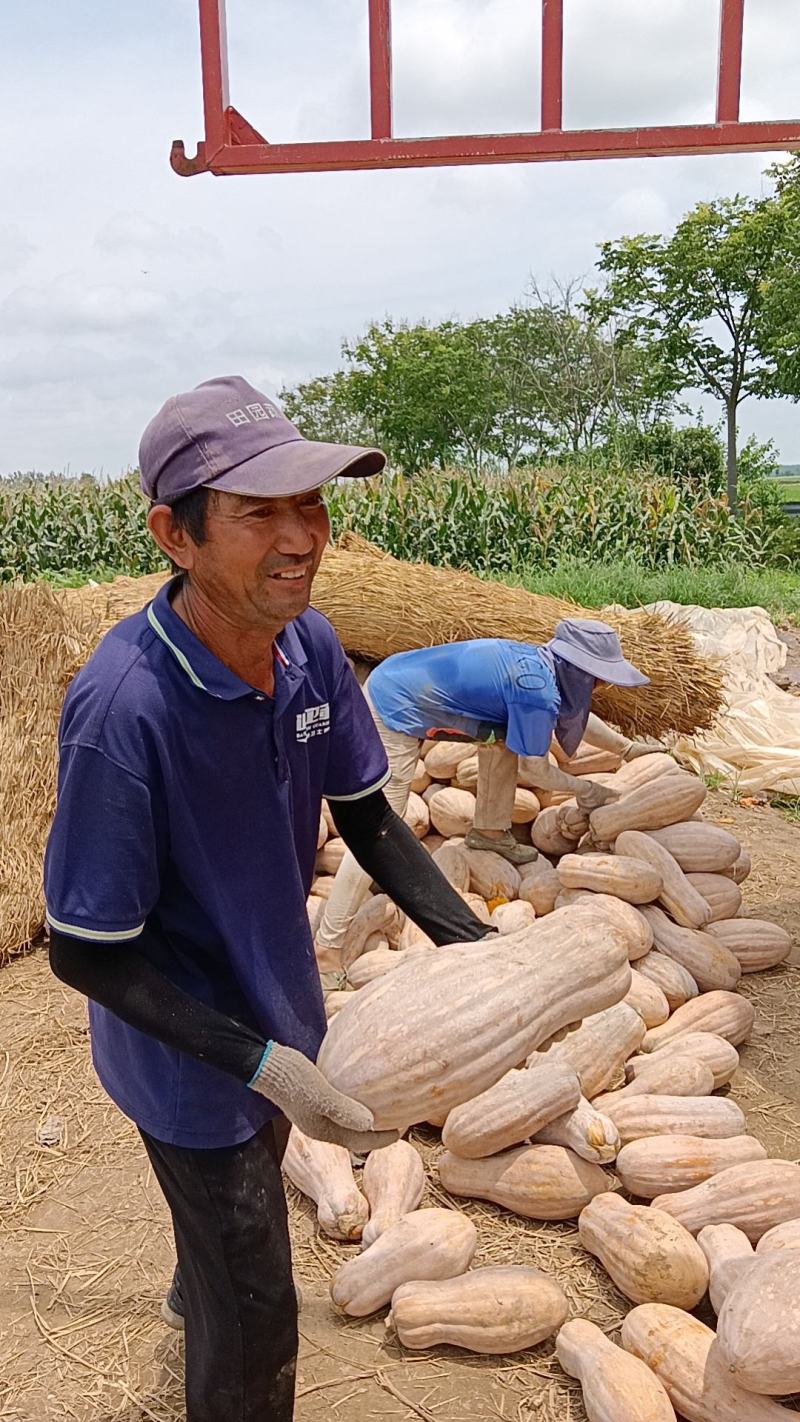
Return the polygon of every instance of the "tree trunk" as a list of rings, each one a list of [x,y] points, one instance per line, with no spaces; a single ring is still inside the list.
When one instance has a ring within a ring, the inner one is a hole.
[[[738,487],[737,436],[737,406],[734,400],[727,403],[727,491],[730,513],[736,515],[738,508]]]

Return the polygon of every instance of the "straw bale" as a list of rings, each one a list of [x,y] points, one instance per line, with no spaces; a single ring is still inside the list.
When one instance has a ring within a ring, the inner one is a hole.
[[[541,644],[552,636],[556,623],[564,616],[598,617],[598,610],[481,579],[471,574],[424,564],[404,564],[352,535],[345,535],[338,547],[327,552],[314,584],[314,603],[333,623],[348,653],[376,662],[391,654],[425,646],[482,637],[500,637]],[[650,677],[650,685],[640,690],[607,687],[599,691],[592,702],[596,713],[630,735],[658,738],[671,731],[689,735],[711,727],[721,707],[721,681],[717,668],[697,654],[689,630],[656,614],[643,611],[609,611],[601,615],[618,631],[626,656]]]
[[[47,583],[0,585],[0,964],[12,953],[23,950],[42,928],[44,917],[41,864],[45,840],[54,805],[56,772],[56,733],[64,692],[74,673],[88,656],[96,639],[91,621],[73,616]]]

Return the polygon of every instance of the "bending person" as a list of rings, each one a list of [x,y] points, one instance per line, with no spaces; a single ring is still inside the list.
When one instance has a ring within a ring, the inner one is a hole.
[[[465,840],[470,848],[494,850],[516,866],[537,859],[536,848],[516,842],[511,829],[519,756],[526,756],[526,776],[538,788],[574,793],[580,806],[589,810],[615,797],[615,793],[586,777],[574,777],[551,763],[549,752],[553,734],[567,756],[573,755],[582,739],[627,756],[654,748],[648,743],[636,746],[590,713],[593,689],[603,683],[632,687],[646,685],[649,680],[624,658],[617,634],[603,622],[586,619],[561,620],[551,641],[541,646],[500,639],[481,639],[420,649],[388,657],[371,672],[363,690],[383,743],[392,775],[384,794],[398,815],[404,815],[423,739],[456,739],[478,742],[478,782],[474,823]],[[317,950],[342,951],[355,913],[368,895],[370,880],[349,851],[341,864],[317,934]]]

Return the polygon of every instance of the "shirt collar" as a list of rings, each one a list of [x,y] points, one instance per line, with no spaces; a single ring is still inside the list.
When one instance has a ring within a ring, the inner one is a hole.
[[[147,620],[152,630],[168,648],[182,670],[194,686],[219,699],[230,700],[253,695],[254,688],[229,668],[202,642],[195,635],[171,607],[171,600],[179,581],[179,575],[164,584],[146,610]],[[292,667],[304,664],[307,659],[296,628],[290,622],[275,640],[280,663],[291,673]]]

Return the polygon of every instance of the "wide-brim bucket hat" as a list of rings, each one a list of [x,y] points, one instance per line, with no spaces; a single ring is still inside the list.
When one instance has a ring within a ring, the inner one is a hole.
[[[571,664],[612,685],[635,687],[649,684],[649,679],[624,657],[617,633],[608,625],[598,620],[577,618],[560,620],[548,645],[551,652]]]

